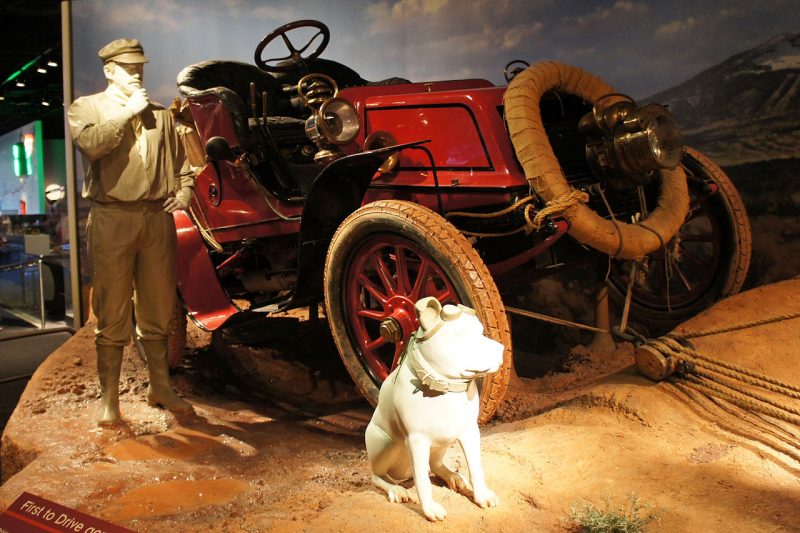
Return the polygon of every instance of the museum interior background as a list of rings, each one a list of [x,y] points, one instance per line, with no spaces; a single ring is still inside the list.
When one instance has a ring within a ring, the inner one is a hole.
[[[792,187],[800,165],[800,39],[796,23],[796,6],[790,1],[757,2],[719,0],[699,3],[686,0],[668,2],[625,0],[571,2],[471,0],[364,0],[335,2],[274,0],[79,0],[72,2],[10,0],[0,7],[4,27],[0,99],[0,328],[0,354],[28,362],[26,371],[3,362],[4,373],[24,377],[53,347],[39,341],[36,355],[9,342],[40,329],[61,334],[51,342],[61,342],[85,320],[85,296],[89,280],[85,270],[83,232],[88,206],[73,192],[82,189],[80,157],[71,183],[71,154],[65,154],[62,101],[66,98],[97,92],[105,86],[96,50],[117,37],[138,37],[151,61],[146,67],[144,83],[152,99],[167,105],[176,97],[175,76],[184,66],[207,59],[229,59],[252,63],[255,45],[272,29],[302,17],[321,20],[331,28],[331,43],[324,57],[342,62],[370,81],[396,76],[418,81],[458,78],[484,78],[502,85],[504,64],[516,58],[532,62],[550,59],[583,67],[639,101],[649,99],[670,105],[690,144],[708,154],[730,174],[745,200],[753,230],[753,263],[746,288],[799,275],[800,193]],[[71,24],[71,35],[62,35],[62,22]],[[77,223],[70,232],[69,212]],[[69,21],[62,20],[62,13],[72,13]]]

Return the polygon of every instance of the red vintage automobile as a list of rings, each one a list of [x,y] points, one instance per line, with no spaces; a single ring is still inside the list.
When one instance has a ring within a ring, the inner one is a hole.
[[[179,293],[185,313],[202,329],[217,330],[264,313],[324,303],[330,328],[345,365],[362,394],[374,405],[380,385],[400,359],[406,340],[417,327],[412,304],[425,295],[476,308],[488,335],[507,346],[504,369],[481,383],[482,421],[489,420],[505,393],[512,365],[511,336],[502,294],[511,294],[534,275],[545,275],[573,263],[598,259],[611,264],[607,279],[613,302],[626,303],[631,317],[656,329],[670,326],[741,288],[750,262],[750,230],[742,202],[728,177],[710,160],[683,145],[680,132],[668,111],[658,104],[639,105],[581,69],[553,63],[506,65],[507,88],[479,79],[413,83],[399,78],[369,83],[344,64],[319,58],[329,41],[329,29],[319,21],[301,20],[282,26],[266,36],[256,48],[255,65],[231,61],[208,61],[186,67],[177,77],[187,119],[187,148],[200,171],[190,212],[176,214],[179,246]],[[288,55],[264,60],[263,53],[277,43],[288,47]],[[297,32],[312,30],[313,36],[301,47],[295,46]]]

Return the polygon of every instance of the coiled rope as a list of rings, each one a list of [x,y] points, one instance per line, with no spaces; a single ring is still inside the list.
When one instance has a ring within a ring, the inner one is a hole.
[[[769,391],[781,397],[795,399],[800,399],[800,387],[780,381],[774,378],[707,355],[686,344],[685,339],[701,337],[750,328],[800,317],[799,311],[700,332],[692,332],[681,335],[669,335],[647,340],[643,346],[656,351],[663,356],[672,367],[676,369],[684,384],[697,389],[705,394],[716,397],[748,410],[770,416],[800,426],[800,407],[775,398],[769,397],[754,391],[752,387]]]
[[[729,326],[695,332],[685,332],[680,335],[681,338],[686,339],[703,337],[727,332],[754,327],[771,323],[794,319],[800,317],[800,311],[798,311],[775,316]]]

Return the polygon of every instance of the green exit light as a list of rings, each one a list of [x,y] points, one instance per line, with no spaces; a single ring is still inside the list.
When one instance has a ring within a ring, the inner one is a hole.
[[[19,142],[12,145],[12,152],[15,175],[18,177],[29,176],[32,171],[32,150],[28,150],[26,144],[22,142]]]
[[[19,177],[28,175],[27,163],[27,159],[25,156],[25,152],[23,143],[15,143],[12,147],[13,160],[15,175]]]

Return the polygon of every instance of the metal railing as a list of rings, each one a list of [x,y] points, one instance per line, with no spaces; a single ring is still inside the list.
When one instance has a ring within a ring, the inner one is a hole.
[[[21,285],[23,304],[25,301],[26,285],[25,274],[26,268],[32,266],[36,266],[38,273],[39,304],[40,318],[39,329],[45,329],[46,323],[46,317],[45,296],[43,271],[44,263],[44,256],[39,256],[38,259],[4,265],[0,265],[0,273],[21,269]]]

